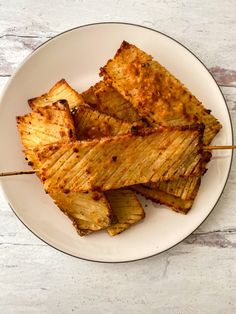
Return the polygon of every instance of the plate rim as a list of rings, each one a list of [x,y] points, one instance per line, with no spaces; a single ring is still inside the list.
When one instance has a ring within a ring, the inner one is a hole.
[[[85,24],[68,29],[50,38],[41,44],[28,55],[17,67],[2,90],[0,97],[0,103],[5,92],[10,84],[11,81],[20,68],[25,64],[38,49],[45,45],[52,40],[66,33],[82,28],[99,25],[125,25],[137,27],[142,28],[155,32],[164,36],[170,39],[178,44],[188,51],[192,56],[196,58],[207,71],[215,83],[222,97],[229,116],[230,125],[232,138],[231,139],[233,146],[234,144],[234,132],[231,115],[224,95],[219,85],[214,77],[204,63],[187,47],[176,39],[165,33],[149,27],[142,25],[133,23],[125,22],[111,22],[98,22]],[[214,205],[202,222],[190,233],[184,238],[168,248],[160,252],[155,253],[150,255],[138,258],[129,260],[113,261],[105,261],[80,257],[68,252],[64,251],[56,246],[47,242],[32,230],[24,222],[17,214],[13,206],[9,200],[6,194],[4,187],[2,186],[2,182],[0,182],[0,186],[4,197],[12,211],[25,227],[34,235],[39,239],[52,248],[58,251],[75,258],[85,261],[100,263],[116,264],[121,263],[129,263],[144,260],[164,253],[173,248],[185,240],[191,235],[205,222],[212,212],[218,203],[224,191],[229,178],[232,166],[234,151],[231,151],[231,158],[227,175],[223,188]]]

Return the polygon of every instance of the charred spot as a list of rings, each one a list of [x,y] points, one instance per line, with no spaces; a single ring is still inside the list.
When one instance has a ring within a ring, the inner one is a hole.
[[[209,151],[204,151],[203,153],[202,160],[205,162],[209,162],[212,156],[212,153]]]
[[[60,130],[60,132],[59,132],[61,137],[63,137],[67,134],[63,131],[65,130]]]
[[[99,76],[101,77],[106,75],[106,72],[104,68],[102,67],[100,67],[100,71]],[[109,63],[109,61],[111,61],[111,59],[109,60],[108,61],[107,63]]]
[[[102,193],[103,192],[101,186],[96,186],[96,185],[95,183],[93,190],[93,191],[97,191],[94,193],[100,193],[98,192]]]
[[[76,147],[74,147],[73,150],[74,153],[78,153],[79,151],[80,150]]]
[[[127,41],[123,40],[123,41],[119,49],[119,50],[123,48],[123,49],[126,48],[127,49],[131,46]]]
[[[28,159],[26,156],[25,158],[26,162]]]
[[[73,137],[73,132],[70,128],[68,131],[68,135],[70,139],[71,138]]]
[[[90,174],[91,173],[91,169],[87,168],[86,171],[87,174]]]
[[[66,105],[67,104],[67,100],[63,99],[59,100],[59,103],[63,105]]]
[[[70,193],[70,189],[64,189],[63,193],[64,192],[66,194]]]
[[[138,104],[139,107],[143,107],[143,105],[142,101],[139,101]]]
[[[149,67],[151,65],[147,62],[145,63],[141,63],[141,67],[145,68],[143,67]]]
[[[101,198],[101,194],[100,194],[97,192],[93,192],[92,195],[93,200],[97,200],[96,201],[100,199]]]
[[[144,117],[142,117],[141,120],[141,122],[148,124],[148,120]]]
[[[142,187],[148,190],[149,190],[151,189],[152,188],[143,184],[141,184]]]
[[[29,161],[28,164],[29,166],[33,166],[33,162],[31,161]]]
[[[136,126],[132,126],[131,129],[131,134],[133,135],[137,135],[138,131],[138,127]]]
[[[197,123],[198,122],[198,118],[199,117],[195,116],[191,119],[193,119],[193,122]]]
[[[112,156],[112,159],[115,163],[117,160],[117,156]]]

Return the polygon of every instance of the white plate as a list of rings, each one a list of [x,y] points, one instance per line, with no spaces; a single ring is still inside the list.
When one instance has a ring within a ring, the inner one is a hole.
[[[167,68],[188,87],[223,124],[223,128],[214,140],[215,144],[232,145],[232,130],[229,114],[223,97],[215,81],[201,62],[188,50],[176,41],[165,35],[150,29],[134,25],[114,23],[103,23],[80,27],[64,33],[47,42],[30,55],[10,80],[6,87],[1,100],[0,111],[0,171],[20,170],[28,168],[25,161],[16,127],[15,117],[30,112],[27,100],[46,91],[57,81],[64,77],[77,91],[82,91],[99,80],[99,68],[105,64],[107,60],[113,56],[123,40],[133,43],[150,54]],[[216,204],[223,190],[229,173],[232,156],[232,151],[228,150],[215,152],[207,173],[203,179],[199,193],[192,209],[186,216],[174,212],[164,207],[142,199],[142,204],[147,204],[145,220],[121,234],[113,238],[102,232],[83,238],[79,237],[68,219],[55,206],[50,198],[45,194],[42,186],[35,175],[28,175],[9,177],[2,179],[2,186],[9,203],[20,220],[38,237],[52,246],[64,252],[80,258],[96,261],[111,262],[131,261],[151,256],[170,248],[181,241],[194,231],[205,219]]]

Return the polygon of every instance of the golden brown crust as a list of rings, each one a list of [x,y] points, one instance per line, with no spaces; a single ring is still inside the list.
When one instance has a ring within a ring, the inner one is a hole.
[[[220,129],[221,125],[209,111],[205,109],[197,98],[193,96],[189,90],[160,64],[152,59],[152,57],[136,47],[124,41],[113,59],[108,61],[106,65],[101,69],[101,73],[106,81],[119,91],[125,99],[129,101],[142,117],[146,118],[151,124],[172,125],[176,125],[202,122],[206,125],[206,130],[204,136],[204,143],[208,145]]]
[[[47,93],[45,93],[38,97],[33,98],[28,100],[30,107],[34,110],[39,107],[43,107],[51,104],[62,99],[66,99],[68,103],[71,110],[72,109],[84,103],[84,101],[81,95],[72,88],[65,80],[66,79],[62,79],[54,85]]]

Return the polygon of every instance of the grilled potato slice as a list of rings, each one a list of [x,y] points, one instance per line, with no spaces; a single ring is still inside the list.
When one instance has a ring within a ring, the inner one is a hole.
[[[114,87],[125,99],[129,101],[137,111],[140,116],[146,118],[151,124],[166,125],[183,125],[191,123],[201,122],[205,124],[204,144],[208,145],[220,129],[221,125],[213,115],[211,115],[209,110],[205,109],[199,100],[191,94],[191,92],[166,69],[150,56],[135,46],[124,41],[113,59],[108,61],[106,65],[101,69],[101,73],[106,81]]]
[[[123,98],[123,96],[118,92],[110,85],[107,84],[103,81],[101,81],[91,87],[86,91],[82,93],[82,97],[84,98],[85,102],[89,104],[93,108],[99,111],[115,118],[131,122],[139,121],[140,117],[137,112],[129,102]]]
[[[145,215],[144,211],[135,194],[133,191],[124,189],[125,190],[115,190],[107,192],[106,191],[106,195],[109,201],[112,205],[112,208],[116,217],[117,217],[118,222],[110,226],[107,230],[110,235],[113,236],[118,234],[130,227],[132,225],[143,219]]]
[[[107,214],[107,209],[105,208],[109,207],[107,200],[103,196],[103,194],[98,192],[82,193],[76,193],[70,192],[72,193],[68,193],[67,197],[62,193],[55,194],[55,201],[59,208],[68,213],[68,214],[76,219],[80,219],[92,222],[101,227],[109,225],[111,216],[110,214]]]
[[[28,102],[30,106],[33,110],[38,107],[43,107],[47,105],[50,105],[55,102],[59,100],[64,99],[68,102],[70,109],[72,109],[78,106],[83,103],[84,103],[84,101],[81,95],[73,89],[70,86],[65,80],[66,79],[62,79],[54,85],[48,92],[38,97],[33,98],[28,100]]]
[[[150,188],[148,186],[140,185],[136,185],[132,187],[134,191],[138,192],[147,198],[155,202],[165,205],[169,207],[175,211],[183,214],[187,214],[187,213],[191,208],[193,204],[194,200],[193,199],[185,200],[170,194],[162,191],[158,189]]]
[[[34,151],[42,165],[40,172],[46,191],[57,190],[69,192],[84,192],[94,190],[104,191],[132,185],[140,183],[155,182],[159,180],[168,180],[177,178],[180,176],[200,175],[194,171],[202,158],[201,150],[202,136],[202,128],[198,125],[194,125],[187,127],[176,127],[170,128],[162,127],[154,129],[142,129],[138,135],[129,134],[110,138],[103,138],[100,140],[84,141],[65,144],[54,144],[36,148],[35,147]]]
[[[96,196],[94,196],[94,192],[83,193],[75,192],[65,193],[58,191],[60,192],[53,193],[49,192],[49,194],[52,198],[57,206],[72,220],[75,227],[79,235],[84,235],[91,232],[105,229],[117,220],[116,219],[112,212],[111,207],[104,194],[105,193],[97,193],[96,191]]]
[[[80,236],[85,235],[94,231],[105,229],[113,222],[117,221],[116,220],[110,209],[110,205],[103,193],[96,192],[82,193],[75,193],[71,192],[67,194],[58,192],[60,193],[50,193],[50,195],[53,199],[56,205],[72,220],[75,227]]]
[[[37,145],[41,145],[53,143],[57,141],[70,140],[76,140],[75,130],[72,117],[66,100],[60,100],[53,104],[42,107],[38,107],[32,112],[23,116],[17,117],[17,124],[20,134],[23,146],[27,149],[35,148]]]
[[[75,130],[69,107],[66,100],[62,100],[53,104],[42,107],[36,107],[34,111],[22,117],[17,117],[17,124],[25,150],[25,154],[30,165],[36,170],[40,168],[41,164],[34,152],[33,148],[41,147],[46,144],[54,143],[56,141],[75,141],[76,137]],[[94,192],[84,193],[74,193],[72,192],[67,194],[60,192],[54,193],[49,193],[58,207],[72,220],[77,231],[81,236],[91,232],[107,228],[111,224],[114,219],[112,215],[110,204],[103,193]],[[40,178],[41,180],[41,175],[37,172]]]

